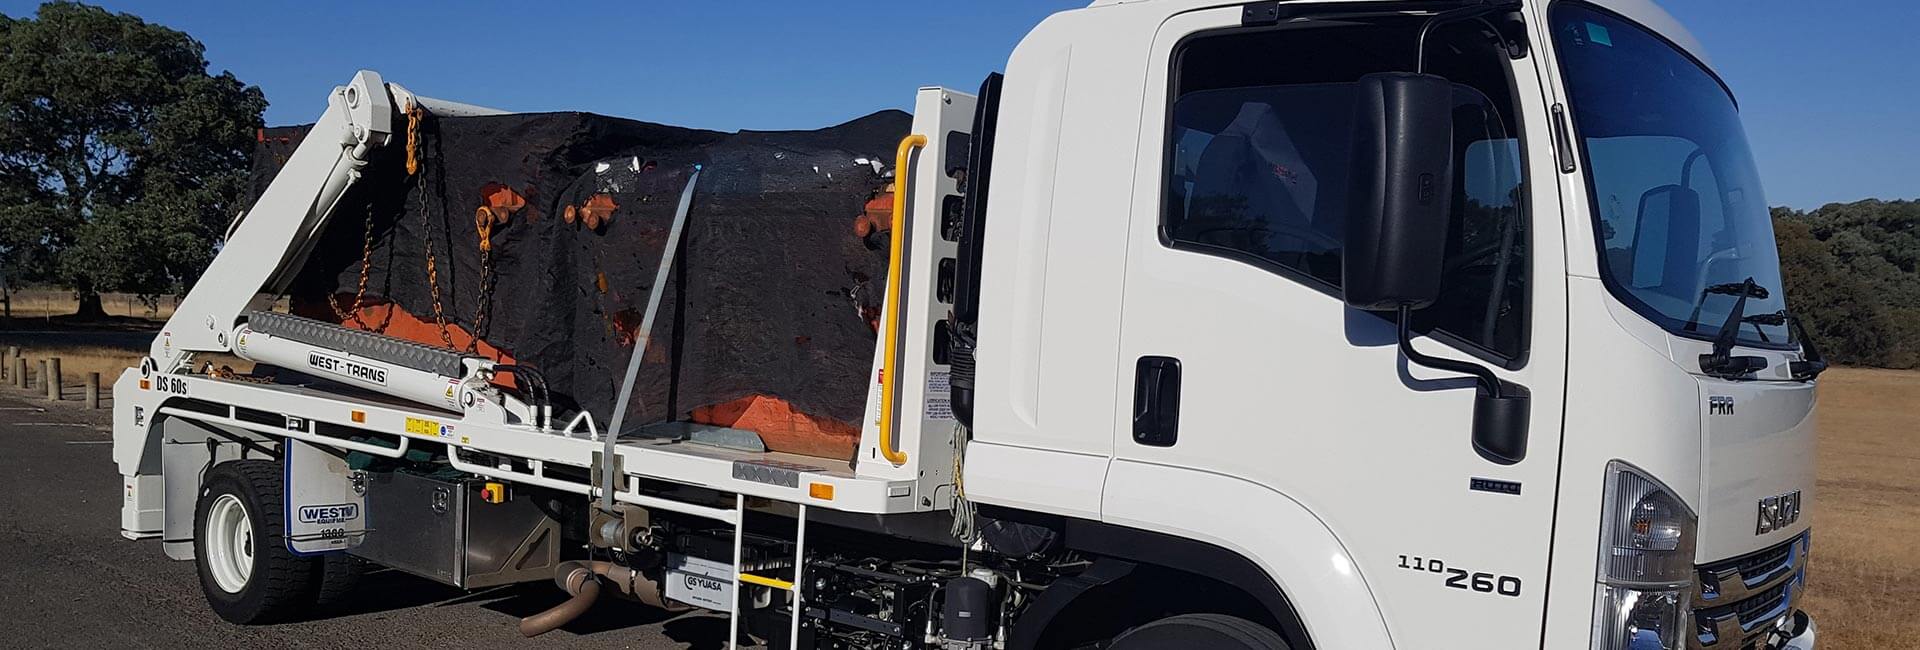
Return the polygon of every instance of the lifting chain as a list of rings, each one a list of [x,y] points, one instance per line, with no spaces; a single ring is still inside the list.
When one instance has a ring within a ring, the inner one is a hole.
[[[362,310],[369,281],[371,257],[373,250],[374,220],[374,205],[370,201],[365,219],[363,241],[363,253],[355,297],[349,309],[342,309],[333,295],[329,295],[328,302],[341,324],[345,325],[351,321],[359,323],[362,328],[377,332],[384,332],[393,317],[391,308],[378,326],[371,326],[362,319]]]
[[[480,271],[480,291],[472,321],[473,325],[467,351],[472,354],[479,354],[478,347],[481,334],[490,313],[492,298],[492,286],[493,270],[491,254],[491,238],[493,226],[491,211],[483,207],[479,218],[475,219],[478,239]]]
[[[447,349],[456,349],[449,331],[444,310],[438,272],[438,261],[434,252],[432,218],[429,211],[428,196],[431,190],[420,164],[423,151],[419,144],[421,127],[425,112],[419,105],[410,102],[407,109],[408,122],[407,145],[407,167],[409,175],[415,177],[415,187],[419,194],[418,204],[423,230],[422,235],[427,276],[434,316],[442,342]]]
[[[223,365],[217,368],[213,367],[211,362],[207,362],[203,369],[206,376],[222,380],[258,384],[269,384],[274,383],[274,379],[270,377],[264,377],[242,374],[234,370],[231,366]]]
[[[424,109],[412,100],[409,99],[406,109],[408,124],[406,150],[406,167],[409,177],[418,174],[419,127],[425,113]]]

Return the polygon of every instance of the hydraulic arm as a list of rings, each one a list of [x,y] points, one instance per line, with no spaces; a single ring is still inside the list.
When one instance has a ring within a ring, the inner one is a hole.
[[[359,180],[374,150],[395,143],[395,118],[410,105],[444,116],[499,114],[499,110],[417,96],[396,84],[385,83],[377,72],[363,70],[329,95],[327,108],[263,195],[232,226],[220,252],[151,345],[150,354],[159,370],[170,371],[183,367],[194,351],[230,351],[235,343],[230,335],[239,318],[250,310],[265,310],[270,296],[281,294],[303,263],[318,235],[348,189]]]

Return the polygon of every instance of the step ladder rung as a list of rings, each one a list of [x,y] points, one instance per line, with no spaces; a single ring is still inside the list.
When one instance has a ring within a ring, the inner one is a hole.
[[[793,591],[795,587],[795,583],[788,581],[769,577],[746,573],[740,573],[739,578],[741,582],[765,586],[788,591]]]
[[[740,587],[746,583],[783,590],[791,594],[788,642],[790,648],[798,649],[800,624],[803,613],[803,597],[798,585],[804,581],[808,508],[804,503],[798,504],[794,548],[793,582],[739,571],[742,565],[746,515],[746,496],[736,493],[732,515],[733,535],[732,559],[734,568],[731,581],[734,595],[728,607],[729,633],[728,648],[738,648]]]

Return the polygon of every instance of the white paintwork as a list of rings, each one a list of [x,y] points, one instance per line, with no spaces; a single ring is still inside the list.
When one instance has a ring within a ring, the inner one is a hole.
[[[917,90],[911,133],[927,136],[927,144],[911,157],[905,186],[895,190],[908,193],[903,261],[902,297],[895,403],[895,448],[906,453],[906,462],[896,466],[882,456],[879,447],[881,362],[887,333],[878,332],[872,369],[873,390],[866,408],[855,466],[858,475],[890,480],[913,480],[920,510],[945,509],[952,490],[952,454],[955,425],[948,393],[949,365],[934,360],[934,334],[953,309],[950,300],[940,300],[935,290],[941,260],[955,259],[958,245],[940,235],[945,197],[960,195],[958,181],[944,168],[952,149],[951,135],[967,136],[977,100],[973,95],[946,88],[930,87]],[[894,310],[895,304],[885,304],[883,310]],[[964,148],[955,154],[964,159]]]
[[[1652,30],[1685,49],[1693,56],[1711,65],[1704,48],[1690,32],[1661,7],[1650,0],[1583,0],[1622,15]],[[1165,15],[1172,15],[1196,9],[1216,7],[1238,7],[1246,3],[1227,0],[1095,0],[1089,4],[1089,8],[1128,4],[1153,3],[1154,9]],[[1377,0],[1321,0],[1325,2],[1368,2]],[[1535,1],[1526,3],[1535,9],[1544,3]]]
[[[1807,529],[1812,520],[1813,470],[1812,385],[1765,381],[1733,383],[1698,376],[1698,356],[1711,347],[1702,342],[1672,336],[1613,298],[1601,284],[1589,198],[1581,160],[1576,174],[1557,174],[1557,188],[1565,215],[1569,322],[1573,324],[1567,355],[1570,370],[1551,575],[1544,635],[1545,647],[1585,647],[1591,636],[1592,610],[1577,603],[1592,601],[1597,567],[1601,478],[1610,459],[1625,459],[1673,488],[1701,518],[1695,559],[1702,563],[1727,559],[1768,546]],[[1662,10],[1646,0],[1606,0],[1595,3],[1648,27],[1711,65],[1697,41]],[[1795,489],[1803,490],[1803,513],[1797,525],[1766,536],[1755,535],[1757,499]],[[1708,395],[1734,395],[1737,405],[1766,414],[1745,421],[1754,428],[1718,427],[1705,432]],[[1532,58],[1550,102],[1566,106],[1566,94],[1553,47],[1534,47]],[[1766,357],[1770,367],[1758,376],[1776,381],[1800,354],[1741,347],[1734,353]],[[1533,1],[1526,6],[1533,43],[1551,44],[1546,4]]]
[[[1584,647],[1590,634],[1600,487],[1607,461],[1624,458],[1678,488],[1692,508],[1718,508],[1702,519],[1701,562],[1765,546],[1774,538],[1751,539],[1752,490],[1714,487],[1765,483],[1772,492],[1808,485],[1810,431],[1772,424],[1807,414],[1805,401],[1786,395],[1753,395],[1778,411],[1766,425],[1703,439],[1701,382],[1677,362],[1699,353],[1614,302],[1598,284],[1582,177],[1558,173],[1553,164],[1548,107],[1562,101],[1539,6],[1532,7],[1535,55],[1516,64],[1532,196],[1533,338],[1528,366],[1502,375],[1534,390],[1533,424],[1528,459],[1513,467],[1492,466],[1467,450],[1465,390],[1409,391],[1407,384],[1445,374],[1398,368],[1385,324],[1344,310],[1336,299],[1234,262],[1168,250],[1155,238],[1167,57],[1172,39],[1198,29],[1238,24],[1238,3],[1154,0],[1106,3],[1048,18],[1017,47],[1008,65],[988,222],[983,304],[977,438],[968,460],[968,492],[979,501],[1087,517],[1093,506],[1089,486],[1103,451],[1111,456],[1100,505],[1103,519],[1203,539],[1230,539],[1292,589],[1312,567],[1264,554],[1227,530],[1243,519],[1227,513],[1175,526],[1204,503],[1252,504],[1261,490],[1284,495],[1323,523],[1355,561],[1356,575],[1399,646],[1426,647],[1433,630],[1456,629],[1463,621],[1500,620],[1502,625],[1475,628],[1475,647]],[[1143,354],[1171,355],[1183,360],[1182,442],[1170,450],[1134,446],[1128,428],[1133,361]],[[1523,597],[1507,604],[1455,594],[1396,566],[1398,554],[1419,552],[1470,568],[1522,576],[1527,586]],[[1597,3],[1641,22],[1705,60],[1693,38],[1649,2]],[[1460,482],[1469,475],[1523,481],[1520,498],[1469,493]],[[1252,487],[1221,486],[1206,495],[1183,491],[1214,476],[1230,476]],[[1130,214],[1129,245],[1115,241],[1116,214]],[[1109,361],[1088,361],[1081,352],[1114,345],[1119,353]],[[1158,479],[1142,482],[1122,467],[1158,467]],[[1526,625],[1545,610],[1555,629]],[[1111,422],[1107,440],[1090,430],[1094,421]],[[1803,391],[1805,386],[1745,386],[1758,390]],[[1428,353],[1448,354],[1436,341],[1419,340]],[[1328,596],[1318,585],[1294,602]],[[1775,369],[1798,355],[1772,353]],[[1155,501],[1156,491],[1187,495]],[[1125,324],[1116,346],[1112,323]],[[1114,134],[1137,133],[1131,146]],[[1327,627],[1308,618],[1316,637]]]
[[[238,497],[232,494],[221,494],[209,507],[204,529],[200,532],[206,536],[207,565],[218,587],[228,593],[239,593],[249,581],[254,557],[252,525],[248,511]]]
[[[1782,650],[1814,650],[1816,646],[1817,625],[1810,617],[1806,630],[1800,635],[1788,641]]]
[[[1158,27],[1141,98],[1125,104],[1142,106],[1134,130],[1141,155],[1126,177],[1133,188],[1120,349],[1112,365],[1122,370],[1114,394],[1131,397],[1135,360],[1153,354],[1181,359],[1183,379],[1179,443],[1167,448],[1135,444],[1125,396],[1113,411],[1115,464],[1107,482],[1108,516],[1119,493],[1160,488],[1119,480],[1123,460],[1188,469],[1187,483],[1215,473],[1239,478],[1228,502],[1257,499],[1257,490],[1271,491],[1304,505],[1340,540],[1395,639],[1417,640],[1469,620],[1526,621],[1543,607],[1553,496],[1562,388],[1565,327],[1562,286],[1552,281],[1533,283],[1532,350],[1527,366],[1500,376],[1531,389],[1533,422],[1526,461],[1510,466],[1495,465],[1473,452],[1468,433],[1474,390],[1471,380],[1402,363],[1388,319],[1346,308],[1340,300],[1294,280],[1231,259],[1168,248],[1159,239],[1168,67],[1176,41],[1196,32],[1239,24],[1237,7],[1180,14]],[[1400,568],[1400,555],[1442,560],[1448,567],[1518,577],[1524,582],[1519,597],[1494,597],[1445,587],[1445,574]],[[1535,192],[1529,247],[1535,278],[1563,267],[1553,194]],[[1501,625],[1475,630],[1475,641],[1483,647],[1524,647],[1539,644],[1539,629],[1528,625]],[[1554,174],[1545,140],[1527,142],[1528,177],[1545,178]],[[1521,496],[1469,491],[1471,476],[1522,482]],[[1515,65],[1524,110],[1543,111],[1529,67]],[[1423,337],[1415,345],[1431,354],[1471,360],[1470,356]],[[1275,562],[1279,581],[1316,566]],[[1187,536],[1207,534],[1205,528],[1178,531]],[[1381,642],[1328,647],[1385,647]]]
[[[1007,445],[977,440],[968,445],[966,459],[966,482],[969,497],[976,502],[996,504],[1093,520],[1100,520],[1103,488],[1110,458],[1106,455],[1068,453],[1055,450]]]
[[[1811,526],[1809,514],[1816,503],[1814,463],[1816,439],[1813,427],[1814,386],[1796,382],[1731,381],[1701,377],[1696,412],[1700,420],[1702,463],[1699,495],[1700,537],[1696,547],[1698,559],[1708,561],[1742,555],[1785,542]],[[1757,503],[1763,498],[1776,496],[1800,490],[1802,514],[1796,524],[1764,534],[1757,534]],[[1705,406],[1714,395],[1733,399],[1734,413],[1713,416]]]
[[[140,409],[149,414],[167,414],[265,434],[394,455],[402,451],[302,433],[226,418],[160,408],[171,398],[185,396],[217,404],[242,405],[308,421],[364,430],[411,440],[443,442],[468,454],[478,452],[530,462],[537,470],[547,464],[584,468],[590,466],[601,441],[567,437],[502,420],[497,406],[469,410],[462,416],[395,402],[358,398],[293,386],[228,381],[195,375],[156,375],[155,382],[164,377],[181,392],[140,389],[137,384],[116,390],[116,411]],[[914,511],[911,480],[889,480],[858,476],[848,469],[830,467],[832,461],[790,454],[748,452],[661,439],[637,439],[621,442],[617,449],[629,474],[689,485],[697,485],[781,501],[827,506],[852,512],[897,513]],[[735,460],[766,460],[808,465],[819,469],[801,473],[797,488],[732,478],[731,467]],[[473,473],[529,482],[576,493],[588,493],[588,484],[536,475],[528,476],[500,468],[468,465]],[[115,428],[116,448],[147,444],[150,432],[158,442],[158,427],[149,430],[153,416],[142,427]],[[831,501],[808,496],[810,482],[834,486]],[[121,465],[122,474],[143,474],[147,472]],[[361,412],[364,422],[353,422],[354,411]]]
[[[344,384],[395,396],[417,403],[458,413],[463,410],[460,403],[462,394],[485,386],[484,380],[475,380],[472,385],[434,373],[407,368],[337,350],[332,350],[256,331],[244,324],[235,329],[233,353],[242,358],[262,364],[299,371]],[[333,362],[339,367],[320,367]],[[524,415],[526,411],[517,409],[515,414]],[[367,370],[361,373],[348,368]]]
[[[1470,634],[1472,647],[1586,648],[1591,632],[1602,480],[1608,461],[1625,460],[1670,486],[1701,516],[1698,560],[1706,563],[1758,549],[1806,529],[1812,514],[1779,534],[1753,535],[1753,500],[1799,488],[1812,501],[1811,385],[1771,381],[1732,383],[1696,377],[1700,343],[1671,336],[1617,303],[1600,284],[1584,179],[1557,171],[1550,138],[1550,107],[1565,102],[1541,2],[1526,5],[1534,48],[1514,65],[1530,195],[1531,350],[1525,366],[1498,374],[1532,390],[1531,433],[1526,460],[1504,467],[1477,456],[1467,444],[1471,383],[1400,361],[1386,320],[1346,309],[1338,299],[1246,264],[1166,248],[1157,238],[1169,57],[1177,39],[1200,30],[1237,25],[1240,5],[1216,0],[1107,0],[1043,20],[1011,54],[1002,99],[983,268],[975,436],[966,460],[968,494],[976,501],[1145,529],[1210,543],[1248,557],[1288,594],[1319,648],[1451,647]],[[659,442],[624,443],[618,447],[628,473],[848,512],[903,513],[946,507],[935,495],[946,484],[948,432],[929,419],[930,333],[946,307],[930,297],[937,259],[953,250],[937,233],[939,198],[955,188],[940,168],[946,132],[967,129],[973,97],[930,87],[917,95],[914,130],[930,140],[912,164],[903,327],[900,443],[910,462],[897,468],[878,458],[871,407],[856,467],[808,472],[801,481],[834,484],[835,500],[729,477],[732,460],[778,457]],[[353,147],[311,136],[257,210],[214,264],[229,288],[195,290],[153,349],[165,372],[182,351],[224,349],[217,333],[297,255],[351,168]],[[463,471],[584,494],[590,487],[544,474],[546,465],[587,466],[598,442],[539,433],[469,410],[462,417],[285,387],[261,386],[180,375],[196,398],[341,423],[349,409],[365,410],[368,429],[404,433],[404,418],[439,418],[456,448],[521,459],[532,473],[455,459]],[[158,532],[152,420],[166,395],[137,387],[142,375],[131,370],[116,384],[115,457],[128,481],[122,522],[128,536]],[[1168,448],[1139,446],[1129,431],[1134,361],[1144,354],[1179,357],[1184,377],[1180,443]],[[1400,568],[1401,554],[1523,579],[1519,597],[1502,598],[1445,588],[1442,575]],[[1650,27],[1705,60],[1694,38],[1645,0],[1599,0],[1598,4]],[[627,492],[619,500],[729,520],[731,512]],[[1469,476],[1521,482],[1520,496],[1468,491]],[[1718,420],[1704,413],[1709,395],[1735,396],[1739,415]],[[335,105],[314,133],[352,132],[346,110]],[[1434,339],[1415,341],[1428,354],[1469,358]],[[1767,356],[1775,373],[1798,354],[1742,350]]]
[[[366,528],[364,489],[354,490],[354,469],[342,458],[319,446],[290,440],[283,447],[285,521],[282,530],[288,551],[298,555],[344,551],[358,546],[365,540]]]
[[[1240,553],[1262,567],[1291,598],[1317,648],[1393,648],[1379,594],[1369,583],[1379,571],[1363,566],[1364,559],[1355,557],[1351,536],[1336,535],[1322,515],[1288,495],[1246,479],[1223,474],[1128,460],[1115,460],[1109,471],[1103,517],[1110,523],[1178,535]],[[1475,647],[1503,647],[1479,642],[1501,635],[1496,630],[1474,629]],[[1445,636],[1458,627],[1433,628]],[[1430,635],[1423,633],[1399,638],[1422,638]]]

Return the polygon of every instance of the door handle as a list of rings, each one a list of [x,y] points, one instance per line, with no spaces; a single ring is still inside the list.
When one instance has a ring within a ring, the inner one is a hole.
[[[1143,356],[1137,361],[1133,416],[1133,438],[1137,443],[1152,446],[1171,446],[1177,442],[1180,399],[1181,367],[1179,359],[1159,356]]]

